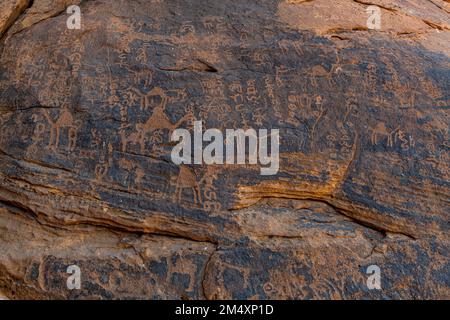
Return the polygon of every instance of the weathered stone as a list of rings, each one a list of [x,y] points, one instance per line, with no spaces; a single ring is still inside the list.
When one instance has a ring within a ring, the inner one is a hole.
[[[332,7],[325,1],[139,1],[81,1],[82,29],[67,30],[66,1],[34,1],[30,9],[10,9],[1,19],[5,33],[1,43],[0,76],[0,290],[10,298],[173,299],[261,298],[332,299],[405,299],[450,298],[449,237],[450,191],[449,90],[450,84],[448,4],[441,1],[337,1]],[[259,165],[175,165],[171,160],[170,133],[177,128],[191,128],[194,120],[202,120],[204,128],[233,129],[280,129],[280,171],[274,176],[261,176]],[[382,31],[366,30],[368,4],[382,7]],[[371,264],[381,267],[381,290],[368,290],[366,270]],[[81,269],[81,289],[67,289],[67,266],[76,265]]]
[[[28,6],[30,1],[28,0],[1,0],[0,3],[0,39],[6,31],[16,20],[19,16]]]

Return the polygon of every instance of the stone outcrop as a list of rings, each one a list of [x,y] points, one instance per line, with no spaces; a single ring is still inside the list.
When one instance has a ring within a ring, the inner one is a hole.
[[[449,3],[442,1],[345,1],[274,1],[124,1],[7,1],[0,1],[0,217],[0,289],[9,299],[128,299],[450,299],[449,247],[450,187],[449,93],[450,81]],[[277,175],[261,176],[259,164],[176,165],[172,161],[170,135],[176,128],[191,128],[194,120],[203,120],[203,128],[234,129],[280,129],[280,166]],[[81,29],[68,30],[66,6],[76,3],[81,7]],[[366,7],[377,4],[381,11],[382,30],[368,30]],[[67,289],[67,268],[73,264],[81,269],[81,289]],[[381,272],[381,290],[367,288],[367,267],[377,265]]]
[[[0,1],[0,38],[4,34],[9,27],[14,23],[19,16],[29,5],[29,1],[25,0],[11,0],[9,1],[5,0]]]

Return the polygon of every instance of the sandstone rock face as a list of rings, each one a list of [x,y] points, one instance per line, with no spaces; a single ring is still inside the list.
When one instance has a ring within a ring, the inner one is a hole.
[[[9,298],[129,299],[450,299],[449,219],[450,215],[449,64],[449,5],[443,1],[334,1],[234,1],[129,1],[121,0],[79,1],[82,29],[67,29],[66,1],[0,1],[0,164],[0,290]],[[175,128],[191,128],[194,120],[203,120],[203,128],[234,129],[280,129],[280,163],[277,175],[261,176],[259,165],[177,165],[172,162],[170,135]],[[381,7],[382,30],[368,30],[366,8],[372,4]],[[373,264],[381,270],[381,290],[368,288],[366,270]],[[71,291],[67,286],[68,266],[77,265],[81,272],[81,287]]]
[[[26,9],[30,2],[26,0],[2,0],[0,3],[0,38],[4,33],[16,20],[21,13]]]

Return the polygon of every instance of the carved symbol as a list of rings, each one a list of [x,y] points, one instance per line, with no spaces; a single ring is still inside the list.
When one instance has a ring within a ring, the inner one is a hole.
[[[39,123],[38,116],[37,114],[33,114],[32,116],[32,120],[35,124],[36,122],[36,127],[33,133],[33,138],[31,139],[35,142],[40,141],[42,141],[43,137],[42,136],[45,132],[45,126],[43,123]]]
[[[276,72],[275,79],[276,83],[278,86],[282,86],[284,83],[283,79],[283,75],[287,74],[293,71],[295,69],[288,69],[283,65],[279,67],[276,67]]]
[[[269,282],[268,282],[264,284],[263,287],[264,292],[268,295],[272,295],[277,293],[277,291],[275,287]]]
[[[221,208],[221,204],[217,200],[217,195],[215,191],[214,185],[214,181],[218,178],[216,173],[213,170],[211,166],[208,166],[202,178],[199,183],[200,184],[204,183],[204,186],[203,186],[205,201],[203,205],[204,210],[211,213],[219,212]]]
[[[127,186],[128,190],[131,190],[133,182],[137,182],[133,180],[133,174],[137,175],[139,166],[135,163],[125,158],[121,158],[119,161],[120,165],[120,167],[126,171],[126,174],[125,183]],[[141,169],[139,180],[139,182],[142,178],[142,171]]]
[[[357,102],[354,101],[354,99],[350,98],[347,103],[347,110],[344,116],[343,123],[346,123],[349,118],[353,116],[356,116],[358,112],[358,107]]]
[[[102,180],[105,176],[109,168],[107,163],[96,164],[94,171],[95,171],[95,176],[98,181]]]
[[[148,63],[148,58],[147,50],[149,46],[148,45],[144,45],[144,46],[138,49],[137,54],[136,60],[142,64],[145,65]]]
[[[149,87],[151,83],[152,85],[153,79],[153,74],[151,70],[149,70],[145,69],[147,70],[136,71],[130,70],[133,74],[133,80],[134,84],[138,85],[142,85],[145,87]],[[137,93],[140,95],[140,92]]]
[[[256,52],[253,57],[256,65],[260,67],[265,67],[272,68],[273,64],[271,63],[270,58],[267,54],[258,52]]]
[[[179,32],[183,35],[186,36],[191,36],[193,39],[193,37],[195,33],[195,28],[191,21],[185,21],[180,28]]]
[[[301,42],[297,41],[293,41],[292,44],[293,47],[296,53],[300,56],[303,54],[303,51],[301,47]]]
[[[392,131],[392,133],[396,133],[394,135],[395,139],[395,143],[397,143],[397,140],[400,140],[401,144],[401,148],[404,150],[408,150],[410,147],[414,147],[415,144],[412,136],[410,135],[407,137],[405,133],[397,128],[396,130]]]
[[[212,34],[216,32],[217,31],[224,31],[226,26],[225,22],[223,18],[218,16],[209,16],[202,18],[202,21],[203,25],[208,32],[208,33]]]
[[[225,96],[223,88],[224,86],[222,80],[218,79],[208,79],[200,81],[202,85],[204,96],[205,94],[205,98],[208,102],[213,101],[220,101],[225,100]]]
[[[106,143],[104,141],[102,147],[104,151],[100,156],[99,159],[99,163],[95,165],[94,171],[95,175],[95,179],[99,182],[103,180],[107,174],[110,167],[112,163],[112,159],[111,156],[113,152],[113,147],[111,143],[108,144],[108,148],[105,147]]]
[[[313,147],[313,142],[315,135],[315,133],[317,126],[321,120],[324,115],[326,110],[324,107],[323,103],[324,99],[319,95],[315,97],[315,104],[319,110],[314,112],[314,114],[318,116],[317,117],[312,127],[311,132],[311,147]]]

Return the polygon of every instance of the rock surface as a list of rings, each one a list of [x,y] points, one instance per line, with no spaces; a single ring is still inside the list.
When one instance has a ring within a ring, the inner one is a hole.
[[[442,1],[332,1],[313,0],[207,1],[172,0],[168,1],[80,1],[82,29],[69,31],[66,26],[68,1],[4,1],[0,1],[0,158],[0,289],[8,298],[137,299],[450,299],[449,219],[450,215],[450,171],[449,108],[450,96],[449,3]],[[280,169],[277,175],[261,177],[258,165],[175,165],[171,160],[170,132],[179,127],[191,128],[193,119],[202,120],[204,128],[276,128],[280,129]],[[368,30],[365,25],[369,4],[381,7],[382,30]],[[381,290],[369,290],[366,271],[371,264],[381,269]],[[68,290],[67,283],[69,265],[77,265],[81,271],[81,289]]]
[[[19,16],[29,5],[29,1],[25,0],[2,0],[0,3],[0,36],[1,38],[6,31],[16,20]]]

